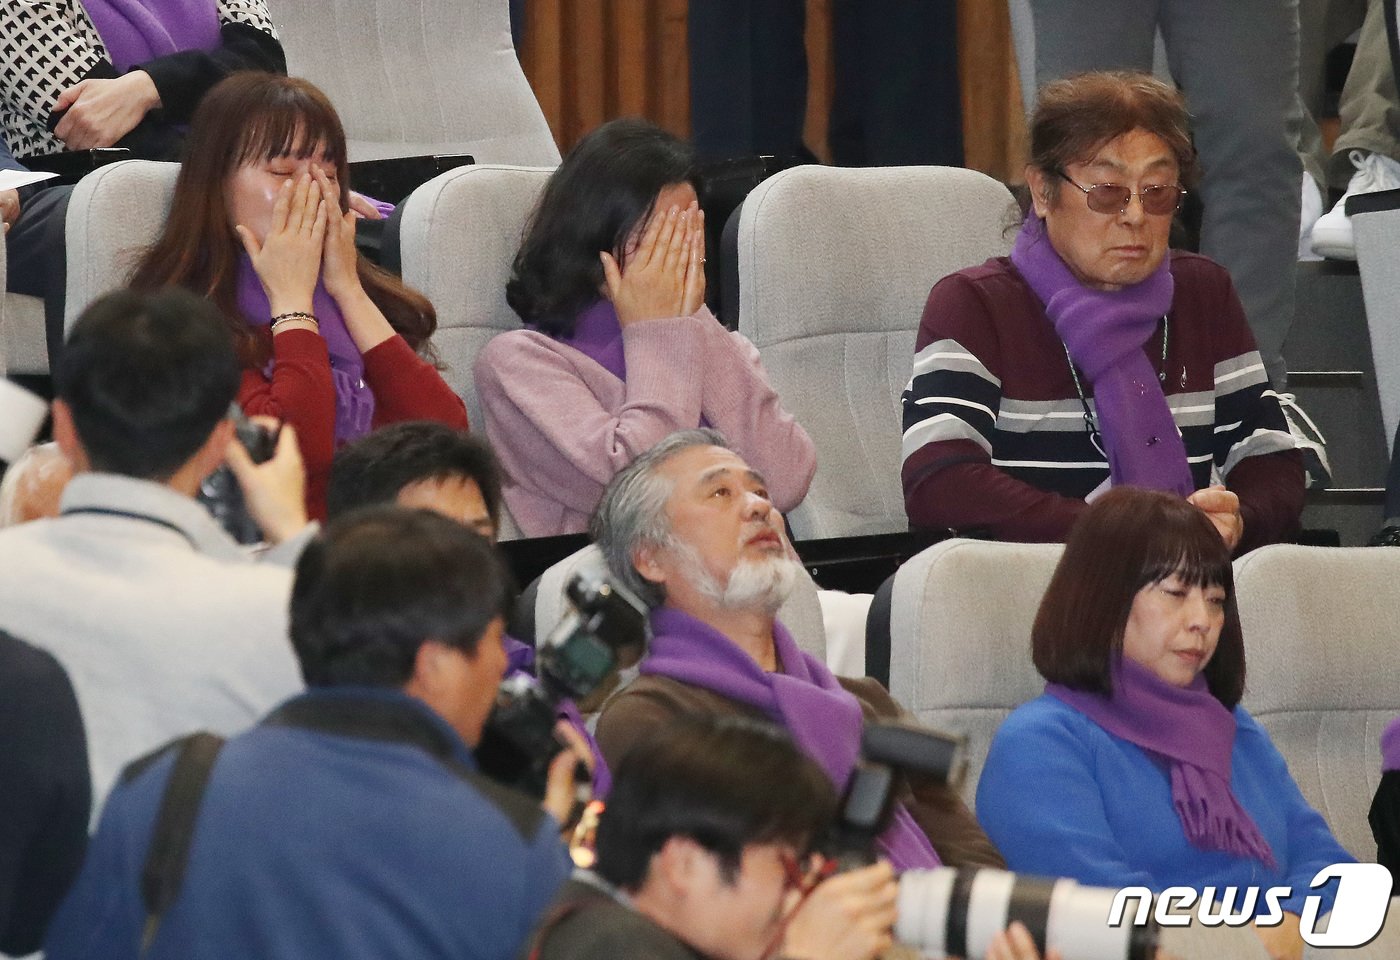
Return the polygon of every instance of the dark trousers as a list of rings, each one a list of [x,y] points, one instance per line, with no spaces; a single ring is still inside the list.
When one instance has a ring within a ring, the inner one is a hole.
[[[57,186],[42,189],[24,201],[20,218],[12,227],[6,238],[7,256],[7,290],[11,292],[41,297],[44,301],[46,333],[50,370],[54,369],[63,344],[66,283],[66,249],[65,222],[72,186]]]
[[[836,0],[832,28],[835,86],[830,123],[830,145],[834,161],[841,165],[962,164],[963,156],[956,34],[956,4],[946,0]],[[804,44],[805,10],[804,0],[692,0],[689,17],[692,137],[702,160],[766,153],[792,158],[810,156],[802,140],[808,75]]]

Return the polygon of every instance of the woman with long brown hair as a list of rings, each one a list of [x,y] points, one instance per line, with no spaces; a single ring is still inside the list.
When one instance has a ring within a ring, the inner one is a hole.
[[[194,117],[166,228],[136,269],[130,285],[140,290],[180,285],[208,297],[224,312],[244,367],[238,399],[246,413],[273,416],[294,426],[307,470],[308,511],[323,516],[325,488],[334,449],[382,424],[415,419],[435,420],[465,429],[465,407],[432,365],[429,339],[437,324],[430,301],[360,255],[354,248],[355,214],[350,210],[345,136],[336,112],[322,92],[305,80],[261,73],[231,75],[207,95]]]

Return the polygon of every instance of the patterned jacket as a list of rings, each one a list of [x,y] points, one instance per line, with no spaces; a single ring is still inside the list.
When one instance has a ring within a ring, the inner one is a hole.
[[[65,150],[64,144],[51,134],[50,112],[60,93],[83,79],[118,77],[97,31],[79,0],[3,0],[0,4],[0,127],[14,155],[21,158]],[[217,0],[223,47],[210,53],[192,51],[173,54],[140,66],[151,75],[163,101],[160,116],[148,115],[150,125],[184,124],[206,91],[230,72],[240,69],[267,69],[285,73],[285,60],[265,0]],[[142,145],[161,141],[140,137],[120,144],[150,159],[174,159],[159,149],[143,150]]]

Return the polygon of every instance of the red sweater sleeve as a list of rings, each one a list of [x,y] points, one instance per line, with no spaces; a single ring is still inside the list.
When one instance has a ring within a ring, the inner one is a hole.
[[[401,336],[395,335],[364,354],[365,378],[375,397],[375,411],[373,423],[375,427],[406,420],[433,420],[461,430],[469,428],[464,402],[442,378],[436,369],[416,354]]]
[[[270,379],[259,369],[244,369],[237,400],[246,414],[269,416],[290,424],[296,432],[307,476],[307,509],[314,518],[324,517],[324,494],[334,450],[335,398],[326,343],[318,334],[308,330],[292,329],[272,337],[273,363]]]

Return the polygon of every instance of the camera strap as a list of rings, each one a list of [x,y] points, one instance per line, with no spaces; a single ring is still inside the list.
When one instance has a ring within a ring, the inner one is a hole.
[[[206,731],[186,737],[173,746],[178,752],[163,795],[141,876],[141,894],[146,911],[140,953],[144,957],[151,948],[163,918],[179,895],[188,862],[192,838],[206,786],[225,740]]]

